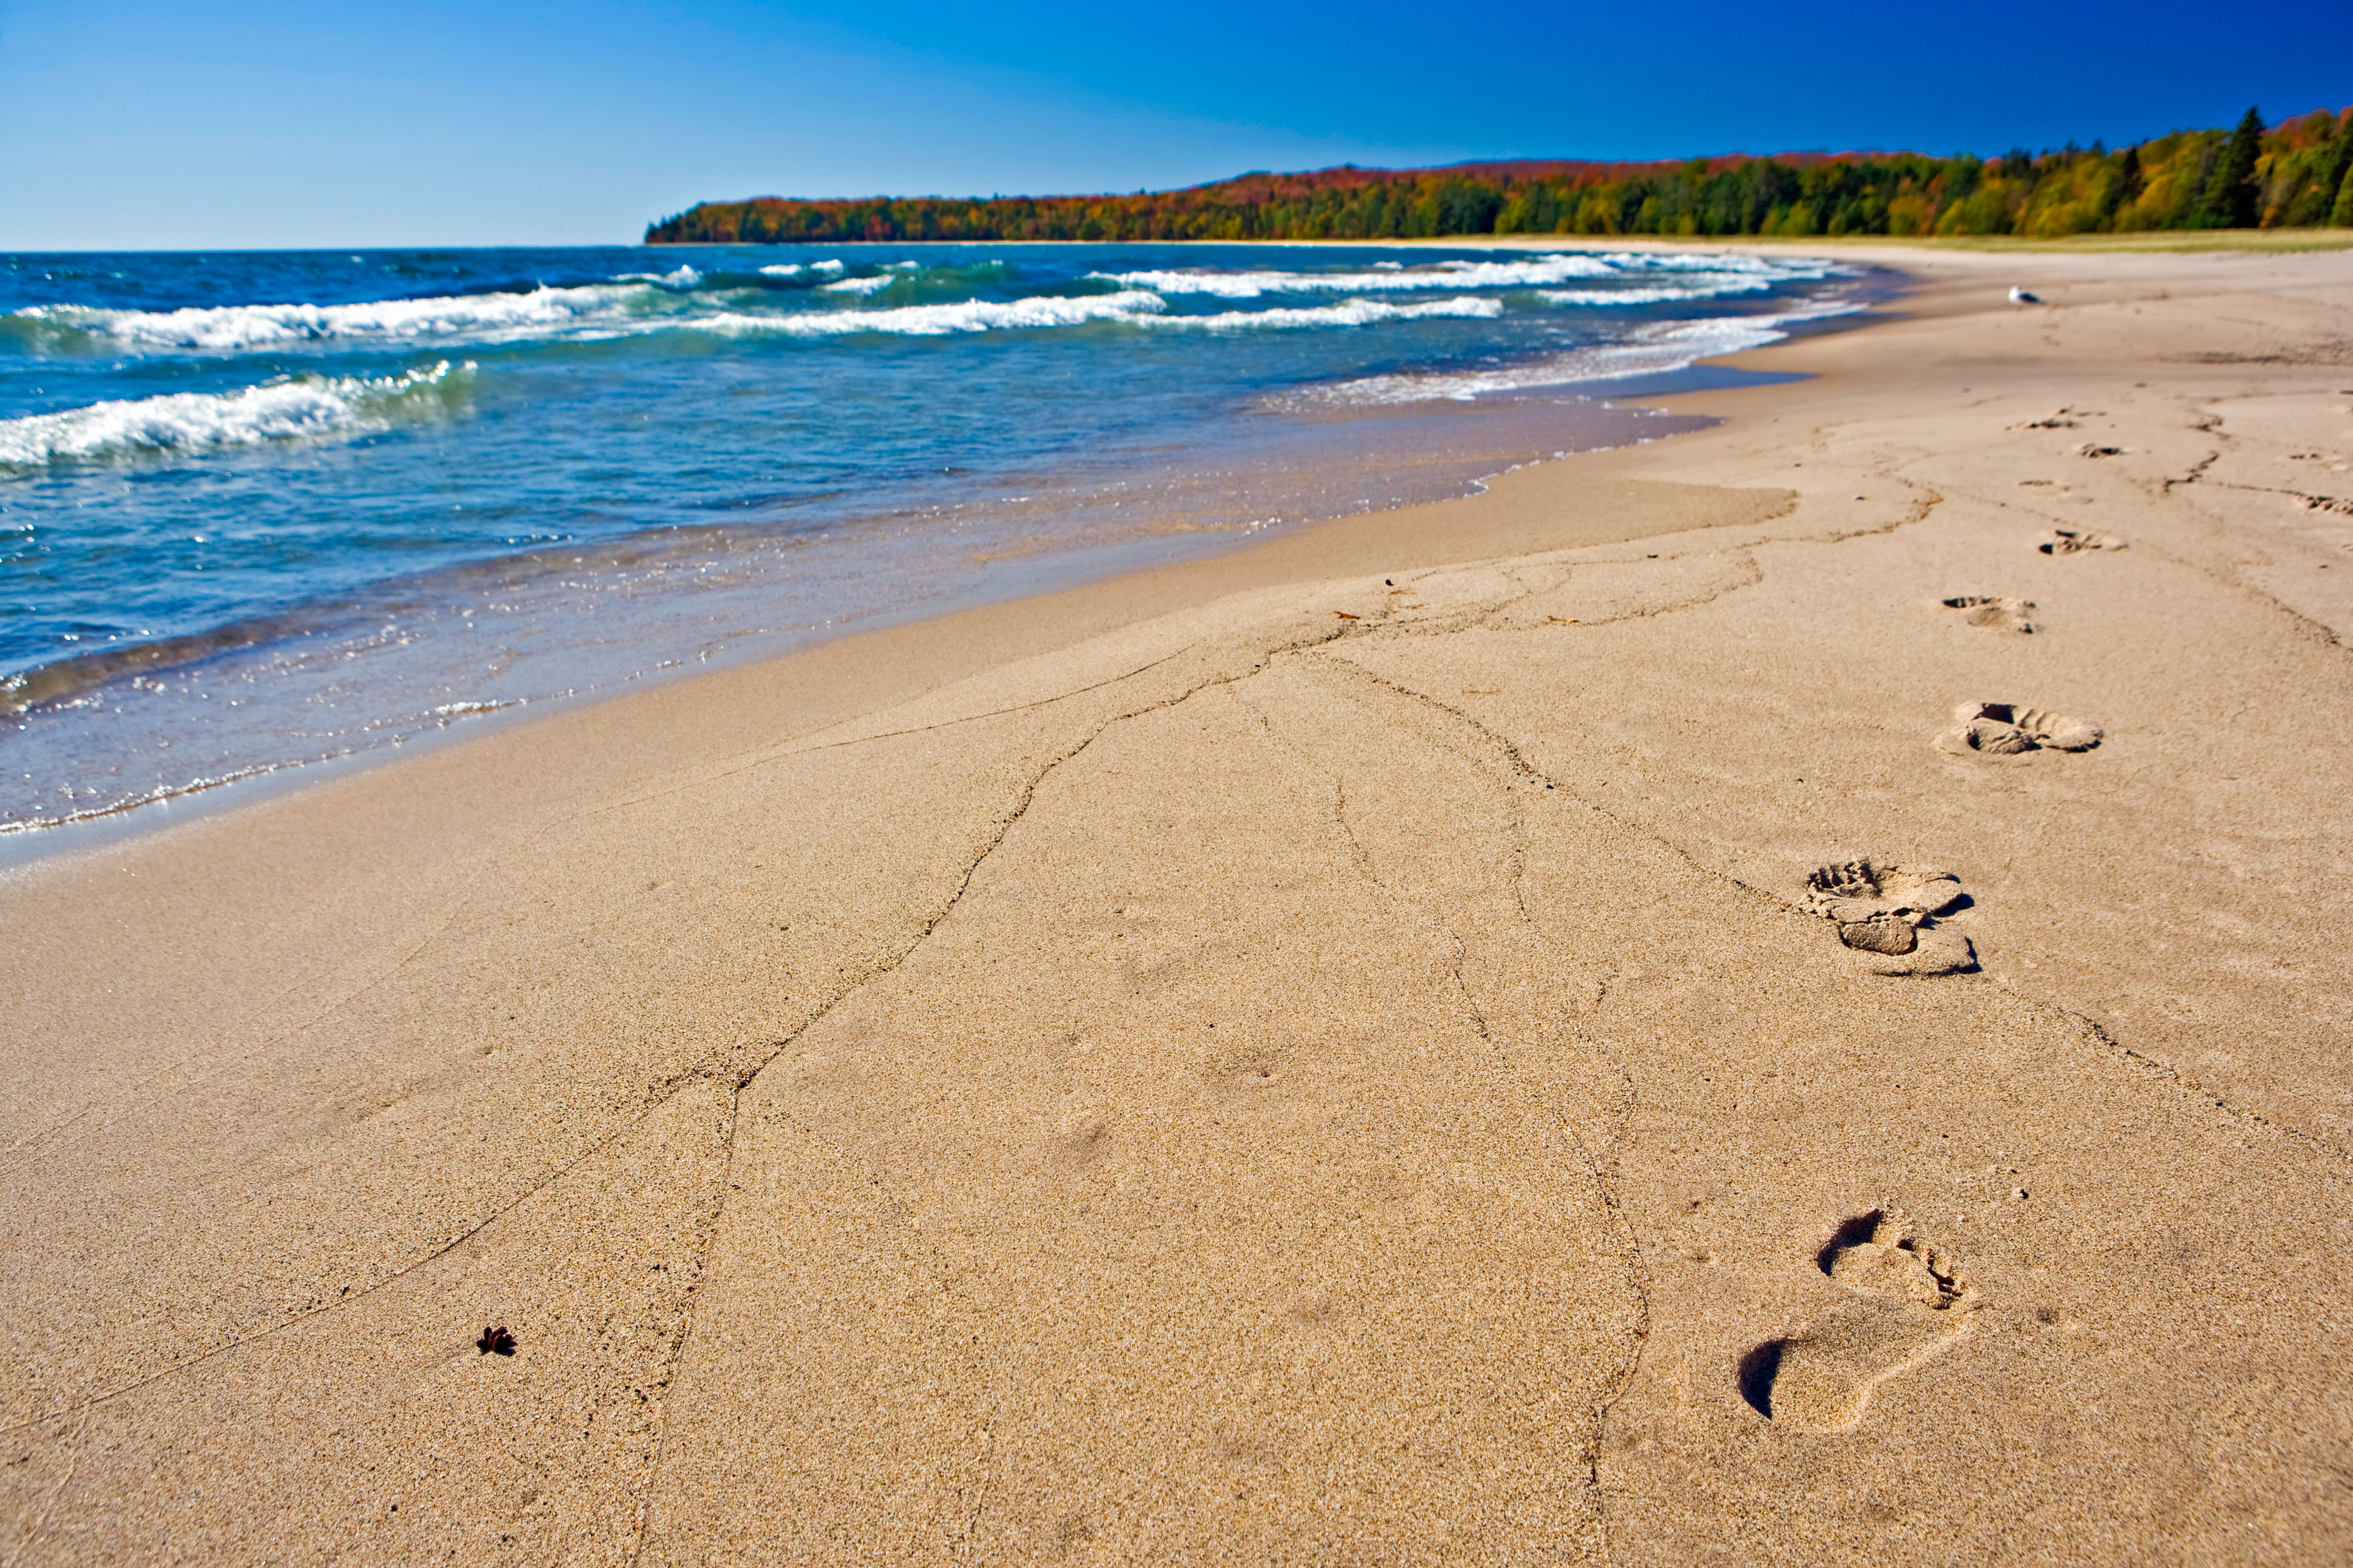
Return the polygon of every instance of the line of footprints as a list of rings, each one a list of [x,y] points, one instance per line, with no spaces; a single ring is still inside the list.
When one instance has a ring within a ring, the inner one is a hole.
[[[1736,1378],[1743,1400],[1778,1426],[1806,1433],[1842,1432],[1857,1426],[1878,1386],[1926,1363],[1968,1333],[1981,1299],[1954,1258],[1924,1238],[1891,1206],[1849,1219],[1816,1256],[1817,1268],[1844,1289],[1840,1302],[1803,1331],[1757,1345],[1740,1361]],[[1929,976],[1968,972],[1978,966],[1968,938],[1939,922],[1972,902],[1952,873],[1939,868],[1882,863],[1868,858],[1820,867],[1810,874],[1799,908],[1836,925],[1841,942],[1878,974]],[[2104,731],[2081,719],[2010,703],[1971,702],[1956,709],[1953,725],[1935,737],[1937,749],[1957,756],[2014,757],[2040,750],[2081,752],[2099,745]],[[2033,603],[2009,597],[1963,595],[1942,601],[1971,625],[2017,634],[2033,632]],[[2094,533],[2056,530],[2040,552],[2056,555],[2123,549],[2124,541]]]
[[[1862,954],[1872,972],[1890,975],[1937,975],[1968,972],[1978,965],[1968,937],[1939,924],[1941,919],[1968,908],[1971,901],[1951,872],[1934,868],[1889,864],[1867,858],[1820,867],[1810,873],[1799,907],[1836,925],[1842,945]],[[2038,752],[2083,752],[2099,746],[2105,734],[2098,725],[2067,714],[2007,702],[1975,701],[1960,704],[1933,742],[1938,750],[1960,757],[2014,758]],[[2022,636],[2034,631],[2033,602],[2004,596],[1959,595],[1941,601],[1970,625]],[[2065,555],[2125,549],[2125,541],[2088,531],[2056,530],[2037,548],[2047,553]]]

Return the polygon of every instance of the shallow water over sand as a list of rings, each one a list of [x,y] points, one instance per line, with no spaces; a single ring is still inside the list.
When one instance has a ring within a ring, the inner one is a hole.
[[[1687,426],[1602,401],[1617,378],[1668,371],[1851,308],[1873,284],[1861,270],[1784,258],[1270,247],[994,246],[5,258],[0,273],[0,696],[12,714],[0,761],[0,831],[108,813],[243,775],[399,743],[485,713],[637,683],[835,634],[1210,549],[1274,526],[1456,494],[1513,463]]]

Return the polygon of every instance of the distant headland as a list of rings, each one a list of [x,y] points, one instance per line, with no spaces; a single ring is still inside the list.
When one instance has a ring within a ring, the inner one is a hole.
[[[1874,153],[1747,154],[1647,163],[1523,160],[1406,171],[1343,167],[1290,174],[1259,173],[1171,192],[1049,197],[804,199],[773,197],[704,203],[648,226],[647,244],[1052,240],[1074,241],[1385,239],[1504,234],[1805,237],[1833,236],[2061,237],[2076,234],[2353,225],[2353,110],[2316,111],[2267,127],[2253,108],[2236,128],[2181,131],[2113,151],[2101,144],[1989,158]]]

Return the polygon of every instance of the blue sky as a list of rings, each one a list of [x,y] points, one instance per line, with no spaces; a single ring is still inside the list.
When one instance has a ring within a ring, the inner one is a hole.
[[[924,0],[816,0],[804,4],[339,0],[0,0],[0,249],[625,242],[694,200],[757,195],[976,194],[1154,189],[1255,169],[1525,156],[1652,157],[1717,152],[1872,147],[1989,153],[2232,121],[2253,101],[2273,118],[2353,99],[2353,5],[2078,4],[2048,8],[1828,3],[1784,10],[1705,0],[1663,5],[1261,4],[945,5]]]

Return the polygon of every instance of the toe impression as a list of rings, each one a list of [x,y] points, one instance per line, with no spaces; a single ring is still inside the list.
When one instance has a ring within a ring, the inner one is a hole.
[[[1967,971],[1976,965],[1975,952],[1965,935],[1937,927],[1934,919],[1954,909],[1965,898],[1957,879],[1948,872],[1930,868],[1886,865],[1865,859],[1820,867],[1809,876],[1803,909],[1837,925],[1843,946],[1878,958],[1874,972],[1885,974],[1936,975]]]
[[[2098,726],[2071,716],[2010,703],[1965,702],[1954,710],[1955,726],[1940,733],[1936,742],[1940,749],[1955,754],[2015,755],[2042,749],[2078,752],[2099,746],[2105,733]]]
[[[1841,1432],[1858,1425],[1879,1386],[1933,1360],[1970,1331],[1978,1300],[1976,1291],[1949,1254],[1919,1237],[1894,1211],[1882,1208],[1847,1221],[1816,1258],[1819,1269],[1845,1289],[1843,1300],[1802,1331],[1760,1344],[1743,1357],[1736,1374],[1743,1399],[1778,1427],[1809,1434]]]

